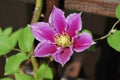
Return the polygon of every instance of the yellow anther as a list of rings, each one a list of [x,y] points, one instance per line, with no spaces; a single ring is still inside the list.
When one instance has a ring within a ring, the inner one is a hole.
[[[55,39],[55,43],[56,42],[58,46],[65,47],[69,47],[72,43],[70,38],[69,35],[65,34],[61,34],[58,38],[58,35]]]

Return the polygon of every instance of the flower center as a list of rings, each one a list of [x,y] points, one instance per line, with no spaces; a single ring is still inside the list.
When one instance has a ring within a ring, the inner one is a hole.
[[[55,38],[55,42],[56,42],[58,46],[65,47],[69,47],[72,43],[70,39],[70,36],[69,35],[64,33],[65,34],[60,34],[62,35],[58,36]]]

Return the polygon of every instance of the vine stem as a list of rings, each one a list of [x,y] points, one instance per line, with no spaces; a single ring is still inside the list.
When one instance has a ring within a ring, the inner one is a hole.
[[[32,19],[31,22],[31,24],[37,22],[41,14],[42,8],[42,6],[43,0],[36,0],[35,6]]]
[[[42,8],[43,0],[36,0],[35,6],[32,19],[31,21],[31,25],[32,24],[38,21],[41,14]],[[37,80],[38,80],[38,74],[37,76],[38,70],[38,63],[35,57],[34,56],[33,58],[31,54],[31,61],[33,66],[34,75],[34,79]]]
[[[53,57],[50,57],[50,58],[44,70],[44,72],[41,78],[41,80],[44,80],[44,77],[48,68],[51,61],[53,61]]]
[[[38,74],[37,76],[38,70],[38,63],[35,57],[31,57],[31,61],[33,66],[34,75],[34,79],[37,80],[38,80]]]
[[[112,32],[116,26],[120,21],[120,19],[116,21],[114,25],[113,25],[111,29],[108,33],[107,35],[106,33],[106,35],[94,40],[95,41],[101,40],[106,38],[110,35],[111,35]]]

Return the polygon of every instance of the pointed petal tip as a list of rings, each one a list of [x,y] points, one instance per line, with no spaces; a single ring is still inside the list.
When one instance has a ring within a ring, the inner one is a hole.
[[[61,10],[59,8],[54,5],[53,4],[53,9],[56,9]]]
[[[55,61],[61,64],[62,67],[69,61],[73,53],[73,52],[72,48],[62,48],[58,51],[57,51],[55,56],[54,57]]]
[[[27,24],[28,27],[31,27],[30,24]]]
[[[65,64],[61,64],[61,65],[63,68]]]
[[[79,31],[82,29],[82,25],[81,14],[79,13],[75,13],[68,15],[66,19],[68,25],[67,29],[67,33],[72,37],[74,37],[78,32]]]
[[[67,62],[64,63],[58,62],[63,68]]]
[[[64,32],[66,25],[65,17],[64,13],[61,9],[56,7],[57,6],[54,6],[52,11],[49,17],[49,21],[50,25],[54,28],[57,33],[60,34],[63,32]]]
[[[72,46],[74,46],[74,50],[77,52],[82,52],[87,49],[92,45],[96,44],[97,43],[92,40],[92,36],[88,33],[84,32],[85,33],[81,33],[80,36],[76,37],[74,41],[74,45]]]
[[[98,42],[94,42],[94,41],[90,44],[93,45],[97,43]]]
[[[53,8],[52,12],[59,10],[59,8],[54,5],[53,4]]]
[[[82,11],[78,14],[82,15],[83,12]]]
[[[57,8],[54,4],[53,7],[53,8]]]

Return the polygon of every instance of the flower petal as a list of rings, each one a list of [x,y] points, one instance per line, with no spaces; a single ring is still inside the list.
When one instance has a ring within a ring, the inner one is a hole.
[[[75,36],[77,32],[81,30],[82,26],[81,15],[80,13],[72,13],[74,14],[70,14],[67,18],[66,20],[68,25],[67,32],[71,37]]]
[[[89,48],[94,42],[92,39],[92,37],[89,33],[83,32],[85,33],[81,33],[80,36],[79,36],[74,39],[73,47],[76,52],[81,52]]]
[[[56,62],[60,63],[63,67],[64,65],[64,63],[65,65],[67,61],[68,63],[68,61],[73,53],[73,52],[72,48],[60,48],[56,53],[54,57]]]
[[[35,52],[34,56],[37,57],[41,57],[52,56],[57,50],[57,46],[54,46],[56,45],[49,43],[51,42],[41,42],[43,43],[39,43],[35,49],[34,54]]]
[[[66,24],[65,19],[64,12],[58,8],[54,6],[54,10],[53,8],[51,15],[50,13],[49,21],[50,25],[54,27],[58,34],[59,33],[60,34],[65,31]]]
[[[40,22],[30,25],[31,27],[32,32],[35,37],[38,41],[49,40],[53,42],[54,42],[54,35],[55,35],[54,31],[50,26],[49,28],[49,24],[44,22]]]

